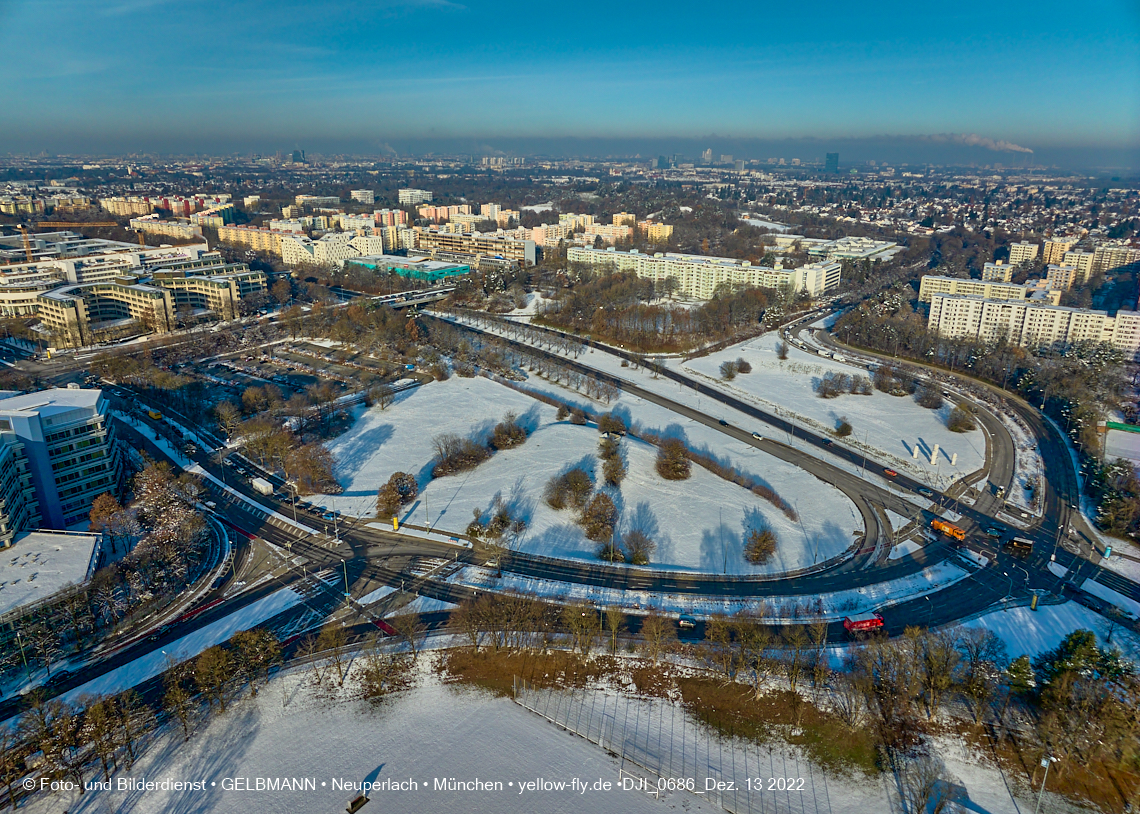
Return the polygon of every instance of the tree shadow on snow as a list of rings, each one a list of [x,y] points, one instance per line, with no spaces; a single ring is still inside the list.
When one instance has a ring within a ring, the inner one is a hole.
[[[382,423],[366,430],[337,445],[336,450],[337,465],[336,470],[338,479],[351,479],[361,472],[379,448],[393,437],[395,428],[392,424]]]

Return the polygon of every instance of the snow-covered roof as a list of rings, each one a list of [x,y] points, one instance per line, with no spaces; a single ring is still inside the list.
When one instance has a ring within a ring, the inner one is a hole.
[[[0,414],[11,413],[36,413],[42,416],[48,416],[73,410],[77,408],[95,408],[98,404],[102,390],[93,389],[53,388],[45,390],[7,397],[0,396]]]
[[[12,546],[0,550],[0,614],[46,598],[70,584],[84,582],[90,575],[95,547],[100,535],[95,534],[41,530],[17,535]]]

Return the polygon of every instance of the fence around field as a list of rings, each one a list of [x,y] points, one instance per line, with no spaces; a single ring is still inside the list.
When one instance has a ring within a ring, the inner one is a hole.
[[[638,698],[591,689],[566,690],[537,688],[516,676],[513,699],[518,705],[612,753],[619,761],[619,778],[636,790],[667,793],[691,792],[734,814],[833,814],[825,774],[790,748],[757,744],[719,735],[691,719],[681,704],[658,698]]]

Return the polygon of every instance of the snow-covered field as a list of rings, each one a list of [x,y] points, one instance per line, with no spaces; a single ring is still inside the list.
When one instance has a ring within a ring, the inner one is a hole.
[[[566,558],[595,559],[597,544],[586,539],[571,510],[554,511],[541,500],[544,487],[553,476],[579,465],[600,479],[597,429],[557,421],[554,408],[487,379],[455,377],[402,394],[391,407],[366,411],[353,428],[330,444],[344,494],[316,497],[314,501],[361,517],[374,514],[376,490],[396,471],[412,472],[421,488],[420,497],[403,512],[402,521],[462,533],[476,510],[487,512],[498,495],[529,526],[519,542],[523,551]],[[794,522],[767,502],[695,465],[687,482],[666,482],[655,473],[656,448],[631,437],[621,443],[629,473],[619,489],[607,489],[619,510],[618,536],[638,528],[657,542],[654,566],[727,573],[775,573],[802,568],[838,556],[850,547],[862,523],[853,504],[837,490],[801,470],[702,425],[686,421],[664,409],[624,396],[610,406],[631,424],[679,438],[771,484],[798,512],[800,520]],[[514,411],[531,434],[524,446],[500,452],[472,471],[432,480],[433,437],[444,432],[483,441],[507,411]],[[750,566],[741,555],[746,530],[758,525],[774,528],[781,542],[776,555],[767,566]],[[573,403],[586,403],[585,398],[543,381],[527,383]]]
[[[1036,612],[1024,606],[990,613],[964,623],[962,627],[973,627],[991,630],[1005,642],[1008,654],[1012,659],[1024,654],[1034,657],[1056,647],[1071,632],[1080,629],[1093,631],[1102,645],[1110,644],[1121,649],[1124,654],[1134,659],[1140,658],[1140,638],[1118,626],[1113,629],[1111,642],[1107,642],[1110,626],[1106,619],[1081,605],[1071,601],[1058,605],[1040,605]]]
[[[0,551],[0,615],[25,604],[45,599],[70,584],[82,583],[87,577],[95,545],[98,539],[97,535],[44,531],[17,535],[13,545]]]
[[[165,728],[129,771],[115,772],[109,790],[95,789],[83,795],[38,795],[21,807],[30,814],[104,814],[190,814],[342,811],[361,783],[388,784],[371,790],[368,810],[386,811],[527,814],[682,811],[694,814],[723,811],[722,801],[736,810],[846,814],[899,810],[895,785],[890,775],[874,779],[826,773],[796,750],[776,741],[761,746],[711,735],[676,703],[615,694],[612,688],[536,694],[527,700],[566,728],[580,728],[606,743],[605,749],[506,699],[444,683],[428,669],[419,669],[417,686],[376,706],[350,700],[328,701],[303,685],[297,672],[278,676],[254,698],[248,697],[214,718],[185,742],[176,724]],[[971,811],[1029,811],[1033,798],[1021,789],[1016,802],[1001,774],[978,755],[939,738],[934,747]],[[676,791],[653,795],[620,785],[622,777],[644,778],[655,788],[658,775],[620,758],[616,751],[677,777],[692,777],[698,792]],[[804,792],[748,792],[746,778],[804,777]],[[193,782],[201,785],[190,791],[120,789],[120,780]],[[436,780],[502,785],[455,791],[436,788]],[[737,793],[705,793],[707,779],[736,782]],[[257,790],[257,786],[287,780],[291,785],[283,790]],[[540,790],[520,783],[565,784]],[[1048,799],[1049,811],[1069,810]]]
[[[845,415],[854,429],[848,442],[865,443],[880,452],[877,457],[931,484],[980,469],[985,459],[985,438],[981,430],[960,434],[947,430],[946,419],[952,406],[947,402],[939,411],[922,408],[910,397],[895,397],[873,389],[872,395],[846,395],[824,400],[814,392],[814,386],[828,371],[869,377],[867,369],[817,357],[789,344],[787,360],[779,360],[776,351],[779,333],[770,333],[685,364],[682,369],[705,378],[719,388],[786,417],[790,413],[817,432],[831,432]],[[738,375],[731,382],[720,379],[720,364],[742,357],[752,365],[752,373]],[[936,466],[929,463],[934,444],[940,448]],[[956,453],[957,461],[953,468],[950,463]],[[920,457],[913,457],[916,447]]]

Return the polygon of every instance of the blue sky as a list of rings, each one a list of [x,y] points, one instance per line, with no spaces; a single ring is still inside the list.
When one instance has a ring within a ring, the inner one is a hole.
[[[826,3],[537,3],[458,0],[367,0],[316,2],[248,0],[0,0],[0,49],[7,69],[0,79],[0,150],[76,150],[86,143],[124,151],[220,146],[264,151],[325,143],[376,145],[417,138],[608,137],[858,138],[960,133],[1041,149],[1078,147],[1135,148],[1140,141],[1140,4],[1133,0],[1089,0],[1078,7],[1064,2]]]

